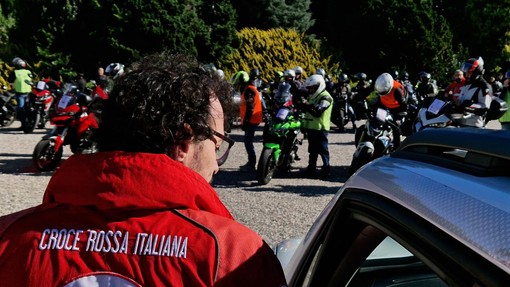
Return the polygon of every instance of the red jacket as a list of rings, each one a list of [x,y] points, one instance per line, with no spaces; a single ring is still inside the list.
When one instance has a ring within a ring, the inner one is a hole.
[[[256,233],[234,220],[213,189],[201,176],[165,155],[117,152],[86,155],[73,155],[59,168],[49,182],[42,205],[0,218],[0,281],[2,286],[63,286],[67,284],[81,282],[83,287],[93,280],[99,282],[105,281],[133,286],[279,286],[286,285],[282,269],[271,249]],[[115,286],[98,284],[94,286]]]

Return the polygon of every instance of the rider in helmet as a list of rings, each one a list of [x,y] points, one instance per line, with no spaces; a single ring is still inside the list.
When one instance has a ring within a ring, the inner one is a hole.
[[[339,105],[345,106],[344,108],[350,111],[345,110],[344,112],[350,115],[350,120],[352,123],[353,129],[356,129],[356,117],[355,112],[353,108],[353,104],[355,103],[354,95],[351,90],[350,80],[348,74],[343,73],[338,76],[337,81],[333,88],[333,96],[335,104],[333,108],[333,118],[337,121],[333,121],[338,127],[341,132],[344,132],[343,119],[338,118],[343,116],[340,112],[341,107]],[[348,104],[346,106],[346,100]]]
[[[33,77],[31,71],[26,68],[26,62],[18,57],[16,57],[11,61],[15,68],[9,76],[8,80],[16,95],[17,104],[17,117],[21,124],[20,130],[23,130],[25,123],[25,110],[28,103],[28,94],[31,92],[32,88],[27,82],[31,82]]]
[[[304,81],[302,77],[303,71],[302,67],[298,66],[297,66],[293,69],[295,73],[295,81],[299,82],[300,86],[301,85],[305,82]]]
[[[124,65],[119,63],[110,63],[106,68],[104,72],[108,79],[108,85],[106,89],[105,89],[107,93],[111,91],[113,87],[113,81],[119,77],[123,74],[124,74]]]
[[[435,80],[433,80],[430,73],[423,71],[419,73],[419,82],[417,83],[416,94],[417,92],[419,102],[424,106],[429,106],[432,102],[434,98],[438,93],[438,87]]]
[[[333,102],[333,98],[326,89],[326,83],[322,76],[316,74],[311,76],[305,81],[304,86],[308,93],[308,99],[305,106],[306,113],[304,117],[303,130],[307,135],[309,143],[308,151],[309,153],[309,159],[308,166],[306,170],[306,175],[311,176],[315,176],[318,157],[320,154],[323,164],[320,174],[321,178],[327,178],[330,174],[330,166],[328,144],[328,134],[330,129],[330,125]]]
[[[402,116],[398,114],[407,110],[406,95],[406,90],[401,83],[393,79],[393,77],[388,73],[382,73],[376,80],[374,85],[375,91],[379,97],[376,106],[381,107],[387,108],[391,114],[395,122],[399,123]],[[400,132],[398,128],[392,128],[394,135],[394,148],[398,148],[400,144]]]
[[[463,63],[460,68],[464,73],[466,80],[465,86],[461,90],[459,97],[454,98],[454,104],[463,111],[467,110],[471,115],[468,117],[463,117],[457,121],[462,125],[477,127],[484,127],[485,125],[486,113],[492,102],[492,89],[483,76],[484,70],[484,60],[479,56],[478,58],[470,58]]]

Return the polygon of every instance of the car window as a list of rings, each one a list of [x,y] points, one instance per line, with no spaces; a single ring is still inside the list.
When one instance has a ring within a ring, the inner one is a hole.
[[[334,284],[338,280],[334,277],[344,277],[345,275],[339,275],[343,269],[350,269],[339,265],[345,264],[345,260],[332,261],[328,259],[329,263],[338,265],[332,269],[337,269],[331,278],[321,278],[317,281],[317,275],[322,267],[324,254],[330,250],[322,252],[324,248],[324,243],[320,244],[316,250],[313,258],[304,278],[302,286],[317,286],[318,281],[329,286],[370,287],[406,287],[417,286],[421,287],[430,286],[448,286],[432,270],[409,251],[391,237],[384,234],[376,236],[378,241],[374,245],[366,239],[368,233],[368,237],[372,232],[366,232],[356,240],[361,242],[355,242],[350,246],[351,252],[345,256],[353,257],[349,262],[362,262],[352,269],[354,274],[347,275],[351,277],[348,285]],[[376,230],[375,227],[369,225],[364,229]],[[378,229],[377,233],[382,233]],[[360,258],[355,258],[359,256],[363,256]]]
[[[370,254],[364,262],[359,268],[347,286],[352,287],[385,286],[390,287],[405,287],[418,286],[422,287],[431,286],[448,286],[431,270],[427,266],[401,245],[390,237],[388,235]]]

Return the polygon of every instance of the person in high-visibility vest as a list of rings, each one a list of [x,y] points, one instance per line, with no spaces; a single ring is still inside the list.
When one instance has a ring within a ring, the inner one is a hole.
[[[15,92],[18,106],[17,107],[17,116],[23,127],[25,118],[25,107],[28,103],[28,95],[31,91],[31,85],[26,82],[31,82],[33,77],[31,71],[26,68],[26,62],[20,58],[17,57],[12,60],[12,64],[14,65],[15,69],[10,75],[8,80]]]
[[[320,75],[315,74],[311,76],[304,82],[303,87],[308,90],[309,97],[303,107],[306,113],[304,117],[303,129],[307,136],[309,144],[308,150],[309,154],[309,160],[305,175],[311,177],[315,177],[316,173],[316,166],[319,154],[321,157],[323,164],[320,174],[321,179],[329,177],[331,171],[328,144],[328,136],[330,128],[332,108],[333,106],[333,98],[326,89],[326,84],[324,78]]]
[[[244,144],[248,157],[248,162],[239,168],[244,171],[255,171],[256,159],[256,155],[253,142],[255,133],[257,127],[262,121],[262,102],[261,97],[256,85],[256,81],[260,78],[260,73],[258,69],[254,69],[250,71],[250,81],[244,90],[241,96],[240,110],[241,126],[245,134],[244,137]]]

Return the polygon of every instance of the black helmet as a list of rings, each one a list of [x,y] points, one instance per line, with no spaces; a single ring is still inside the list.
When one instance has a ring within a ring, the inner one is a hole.
[[[363,80],[364,82],[367,78],[367,75],[365,73],[361,72],[356,74],[356,78],[360,81]]]
[[[402,77],[404,80],[408,80],[409,78],[409,73],[407,71],[403,71],[402,73]]]
[[[396,80],[400,79],[399,78],[399,72],[396,70],[395,70],[391,72],[392,77]]]
[[[80,106],[88,106],[92,101],[92,97],[89,96],[89,95],[82,93],[78,93],[76,100],[76,103]]]
[[[463,71],[466,78],[471,78],[475,79],[482,75],[484,71],[484,63],[483,58],[480,57],[476,58],[471,58],[464,62],[461,66],[460,70],[462,70]]]
[[[342,74],[338,77],[338,82],[342,83],[346,83],[349,82],[349,78],[347,74],[344,73]]]
[[[422,71],[421,73],[420,71],[419,77],[421,82],[425,82],[425,83],[430,81],[431,77],[431,74],[427,72]]]
[[[258,78],[260,78],[260,73],[258,69],[252,69],[249,74],[250,79],[252,80]]]

